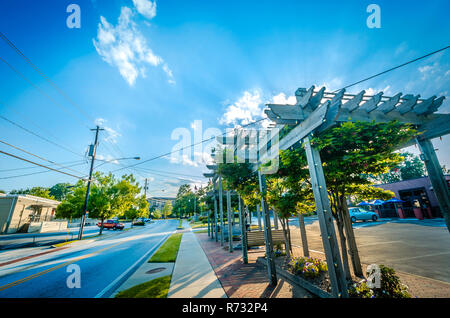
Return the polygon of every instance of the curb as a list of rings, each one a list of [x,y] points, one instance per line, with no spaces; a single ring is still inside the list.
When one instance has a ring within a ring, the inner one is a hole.
[[[146,258],[147,258],[152,254],[156,252],[161,246],[174,232],[166,235],[152,248],[140,258],[131,266],[100,292],[93,298],[107,298],[113,294],[139,267],[144,263]]]

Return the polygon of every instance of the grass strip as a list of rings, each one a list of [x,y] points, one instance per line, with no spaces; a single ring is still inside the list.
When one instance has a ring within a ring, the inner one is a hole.
[[[137,285],[126,290],[122,291],[115,296],[115,298],[167,298],[167,296],[170,286],[171,279],[171,275],[168,275],[154,279],[150,281]]]
[[[148,261],[150,263],[156,263],[175,262],[179,248],[182,236],[182,233],[176,233],[171,235],[167,240],[158,250]]]

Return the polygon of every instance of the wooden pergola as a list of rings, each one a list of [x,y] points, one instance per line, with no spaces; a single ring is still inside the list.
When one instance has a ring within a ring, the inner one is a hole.
[[[319,152],[311,143],[312,136],[348,121],[384,122],[397,121],[414,125],[420,134],[399,147],[402,148],[417,143],[422,153],[429,176],[440,205],[442,213],[449,228],[450,208],[450,197],[448,187],[432,144],[431,139],[450,133],[450,114],[440,114],[436,113],[445,98],[433,96],[427,99],[420,99],[420,95],[403,95],[399,93],[392,97],[384,96],[382,92],[375,95],[367,95],[364,90],[356,94],[347,94],[344,88],[338,92],[326,92],[324,87],[318,90],[313,86],[308,89],[300,88],[295,93],[297,102],[293,105],[268,104],[265,113],[274,124],[271,128],[280,129],[286,125],[295,127],[277,143],[279,149],[284,150],[304,144],[317,211],[323,244],[329,271],[333,297],[348,297],[347,286],[340,256],[322,164]],[[266,188],[265,175],[257,168],[262,164],[273,159],[276,154],[265,151],[274,145],[270,144],[258,145],[257,163],[253,166],[258,170],[266,245],[266,256],[269,280],[275,286],[277,281],[274,262],[272,254],[273,250],[270,223],[266,198]],[[235,137],[240,133],[236,132],[231,138],[219,137],[218,141],[222,144],[232,146],[235,154],[239,148],[249,147],[247,142],[237,146]],[[247,152],[244,156],[241,162],[248,161]],[[353,232],[350,224],[349,229]]]
[[[432,143],[431,139],[450,134],[450,114],[436,113],[444,100],[444,96],[439,97],[433,96],[427,99],[420,99],[420,95],[403,95],[399,93],[392,97],[384,96],[382,92],[375,95],[366,95],[364,90],[356,94],[346,94],[344,90],[332,93],[326,92],[324,87],[317,91],[313,86],[309,89],[299,88],[295,94],[297,101],[296,105],[286,105],[268,104],[265,112],[268,117],[279,126],[286,125],[295,125],[294,129],[287,134],[280,142],[280,149],[286,149],[311,134],[320,133],[341,123],[349,121],[382,122],[396,121],[411,124],[419,131],[419,135],[397,148],[402,148],[416,144],[419,146],[435,193],[439,202],[442,213],[450,231],[450,197],[448,187]]]

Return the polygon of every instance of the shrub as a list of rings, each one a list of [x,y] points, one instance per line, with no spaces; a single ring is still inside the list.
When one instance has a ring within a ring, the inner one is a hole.
[[[279,249],[275,250],[273,254],[275,257],[286,256],[286,252],[282,250],[277,250]]]
[[[362,281],[358,283],[354,283],[348,290],[349,296],[355,298],[375,298],[374,293],[372,289],[371,290],[364,279],[363,281]]]
[[[410,298],[411,296],[408,291],[408,287],[404,284],[401,283],[399,278],[396,274],[394,269],[387,267],[383,265],[379,265],[380,271],[380,287],[378,288],[376,287],[370,288],[368,284],[366,279],[352,285],[349,289],[349,293],[350,297],[365,298]]]

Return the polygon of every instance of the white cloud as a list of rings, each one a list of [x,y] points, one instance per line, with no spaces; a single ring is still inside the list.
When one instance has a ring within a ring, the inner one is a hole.
[[[99,154],[96,157],[96,159],[100,161],[104,161],[109,163],[117,165],[119,164],[118,160],[114,159],[111,155],[106,155],[106,156]]]
[[[390,85],[389,85],[384,88],[385,89],[369,88],[365,89],[365,95],[375,95],[380,92],[383,92],[384,96],[386,94],[391,94]]]
[[[315,85],[316,88],[326,87],[326,91],[334,91],[342,88],[343,84],[343,80],[340,78],[336,77],[328,81],[323,82],[321,85]]]
[[[435,62],[431,65],[426,65],[418,68],[418,70],[422,75],[421,79],[424,80],[428,79],[429,77],[433,75],[438,71],[442,71],[438,62]]]
[[[170,162],[172,163],[186,165],[196,167],[198,167],[198,163],[190,159],[188,155],[184,154],[180,155],[182,156],[176,155],[172,155],[169,159]]]
[[[167,74],[169,83],[175,84],[172,72],[162,58],[153,53],[152,49],[148,46],[145,38],[136,27],[136,23],[132,20],[134,13],[129,7],[122,7],[117,26],[111,25],[102,15],[101,21],[98,26],[97,39],[92,40],[99,55],[109,64],[118,68],[120,73],[130,86],[133,86],[139,76],[146,77],[146,66],[150,65],[154,67],[162,65],[163,71]]]
[[[186,154],[173,153],[168,159],[170,163],[177,164],[181,164],[186,166],[197,167],[202,166],[206,164],[211,164],[214,162],[210,154],[211,153],[203,152],[194,152],[193,154],[194,159],[192,160],[190,155]]]
[[[153,19],[156,15],[156,1],[146,0],[133,0],[133,3],[139,13],[149,19]]]
[[[284,104],[295,105],[297,101],[295,96],[289,96],[287,99],[285,93],[280,93],[280,94],[273,96],[271,103],[278,104]]]
[[[118,131],[106,125],[107,121],[107,120],[102,118],[98,118],[95,120],[95,124],[102,128],[106,131],[107,135],[102,139],[108,142],[116,145],[118,137],[122,136],[121,135]]]
[[[252,91],[245,91],[241,97],[233,104],[228,106],[225,113],[219,121],[220,124],[224,124],[245,125],[252,122],[256,121],[258,118],[263,116],[263,108],[262,103],[261,94],[259,89],[256,89]]]
[[[424,65],[426,66],[420,67],[418,69],[421,73],[425,73],[431,70],[432,68],[432,66],[428,65]]]

